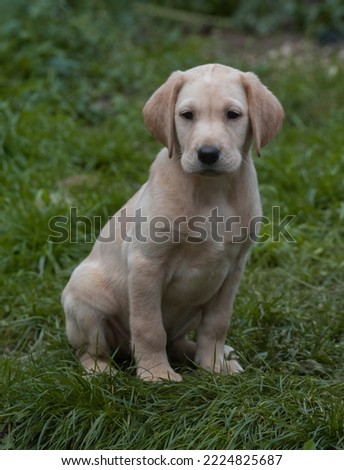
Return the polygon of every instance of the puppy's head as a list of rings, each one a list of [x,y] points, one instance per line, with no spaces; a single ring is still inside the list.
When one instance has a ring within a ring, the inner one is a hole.
[[[170,157],[181,155],[181,163],[185,172],[203,175],[215,175],[235,172],[241,165],[253,141],[257,152],[273,138],[280,128],[284,115],[282,107],[277,99],[260,81],[254,74],[241,72],[230,67],[216,64],[209,64],[191,69],[185,72],[175,71],[169,78],[150,98],[143,110],[145,123],[150,132],[164,145],[168,148]]]

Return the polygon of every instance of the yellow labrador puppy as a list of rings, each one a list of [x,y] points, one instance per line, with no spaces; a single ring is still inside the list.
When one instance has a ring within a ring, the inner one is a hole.
[[[138,376],[145,380],[181,380],[181,376],[173,370],[169,362],[171,358],[178,360],[188,357],[205,369],[219,373],[230,373],[242,370],[237,361],[228,357],[229,347],[224,346],[234,300],[244,268],[248,250],[258,229],[261,210],[256,174],[250,152],[252,142],[257,152],[275,136],[281,125],[284,114],[280,103],[253,73],[244,73],[228,66],[209,64],[173,73],[148,101],[143,110],[145,124],[149,130],[164,146],[152,165],[148,181],[104,227],[90,254],[74,271],[62,295],[69,341],[78,352],[82,364],[87,370],[101,371],[107,369],[109,357],[116,351],[120,354],[132,354],[136,362]],[[197,331],[197,341],[193,342],[186,337],[191,330]]]

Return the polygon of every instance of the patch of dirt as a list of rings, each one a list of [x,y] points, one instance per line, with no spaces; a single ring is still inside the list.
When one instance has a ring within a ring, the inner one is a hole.
[[[303,35],[295,33],[283,33],[260,36],[242,32],[218,30],[213,29],[211,36],[217,44],[218,50],[222,55],[228,56],[255,63],[260,62],[264,59],[272,59],[296,57],[302,57],[307,54],[311,54],[320,57],[327,57],[335,55],[344,62],[344,41],[339,41],[323,46],[316,41],[307,38]]]

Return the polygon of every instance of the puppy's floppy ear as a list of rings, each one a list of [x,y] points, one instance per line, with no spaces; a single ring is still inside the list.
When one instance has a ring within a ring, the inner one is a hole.
[[[260,149],[270,141],[276,135],[280,128],[284,118],[284,112],[280,103],[276,97],[262,84],[257,76],[250,72],[241,74],[242,83],[246,92],[249,110],[249,114],[256,151],[259,157],[260,153]]]
[[[175,130],[174,118],[175,112],[175,106],[178,94],[184,82],[184,73],[180,71],[173,72],[166,82],[159,88],[158,88],[147,102],[143,109],[144,122],[147,128],[155,138],[168,148],[170,158],[174,154],[178,143]]]

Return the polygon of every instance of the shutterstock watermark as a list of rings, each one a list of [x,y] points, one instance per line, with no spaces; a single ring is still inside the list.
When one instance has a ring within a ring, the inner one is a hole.
[[[49,226],[50,234],[47,240],[51,243],[94,243],[96,237],[100,243],[107,243],[119,240],[129,243],[137,242],[144,243],[152,242],[160,244],[167,243],[200,243],[210,240],[220,243],[230,242],[235,243],[242,243],[248,240],[260,243],[285,240],[289,242],[296,242],[289,230],[289,226],[296,215],[287,215],[282,218],[280,206],[273,206],[270,216],[257,216],[245,222],[240,216],[233,216],[226,218],[219,214],[218,208],[211,209],[208,216],[198,215],[188,217],[181,215],[172,220],[162,215],[149,217],[142,213],[142,209],[138,208],[130,215],[125,207],[118,213],[109,219],[108,230],[101,231],[103,223],[100,216],[89,217],[79,214],[77,207],[71,207],[69,216],[55,216],[49,220]],[[94,235],[100,233],[98,237]]]

